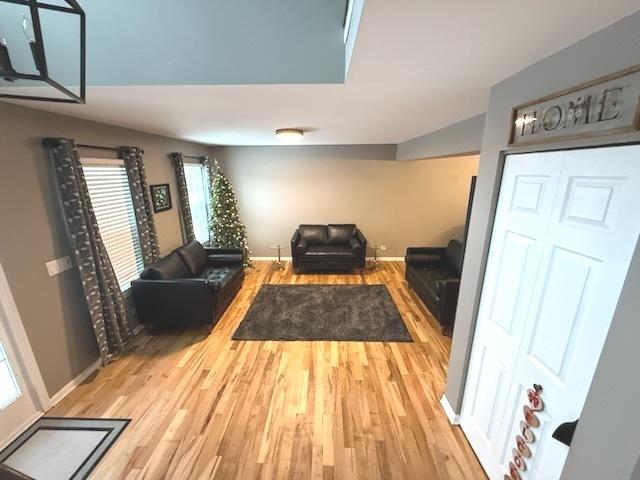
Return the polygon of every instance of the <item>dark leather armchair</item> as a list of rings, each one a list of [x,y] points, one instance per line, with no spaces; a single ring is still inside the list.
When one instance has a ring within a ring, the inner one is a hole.
[[[162,328],[189,324],[214,326],[242,286],[244,275],[241,249],[227,249],[205,248],[196,240],[184,246],[179,248],[146,268],[141,274],[139,279],[132,282],[132,291],[138,319],[142,323]]]
[[[294,269],[302,271],[307,270],[350,270],[356,268],[364,268],[366,256],[366,239],[354,224],[343,224],[337,225],[332,224],[328,225],[300,225],[295,232],[291,241],[292,256]]]
[[[451,240],[445,248],[421,247],[409,247],[406,252],[405,260],[406,264],[406,279],[409,285],[439,322],[444,334],[451,334],[453,330],[460,283],[463,255],[463,244],[457,240]]]

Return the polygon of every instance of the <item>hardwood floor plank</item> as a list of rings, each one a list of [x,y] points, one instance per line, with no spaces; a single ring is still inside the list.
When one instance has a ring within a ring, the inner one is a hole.
[[[248,273],[243,287],[211,334],[203,327],[156,335],[142,334],[134,340],[127,353],[83,383],[51,411],[49,415],[132,418],[132,422],[91,475],[96,479],[238,479],[391,480],[412,479],[479,480],[487,479],[460,429],[450,425],[439,403],[445,384],[451,340],[440,333],[439,326],[405,283],[403,262],[381,262],[376,269],[350,274],[294,274],[290,263],[281,271],[274,270],[270,262],[261,261]],[[247,342],[230,340],[263,283],[290,284],[386,284],[415,342],[411,343],[348,342]]]

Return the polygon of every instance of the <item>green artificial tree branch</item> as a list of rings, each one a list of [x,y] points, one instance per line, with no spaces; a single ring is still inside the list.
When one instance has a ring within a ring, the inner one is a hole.
[[[232,186],[215,159],[210,167],[211,184],[210,203],[211,216],[210,221],[210,243],[212,247],[225,248],[237,248],[242,249],[244,267],[252,267],[250,256],[252,252],[249,249],[245,225],[240,220],[236,197]]]

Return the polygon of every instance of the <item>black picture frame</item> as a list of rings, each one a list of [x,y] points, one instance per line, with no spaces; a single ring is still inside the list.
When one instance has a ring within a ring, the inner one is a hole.
[[[169,184],[157,184],[150,186],[150,190],[154,212],[155,213],[163,212],[171,209],[172,207],[171,194]]]

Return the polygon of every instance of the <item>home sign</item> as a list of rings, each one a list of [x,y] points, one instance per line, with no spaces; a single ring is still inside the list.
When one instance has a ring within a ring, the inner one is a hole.
[[[640,129],[640,66],[634,67],[517,107],[513,108],[510,146],[516,146],[631,131]]]

